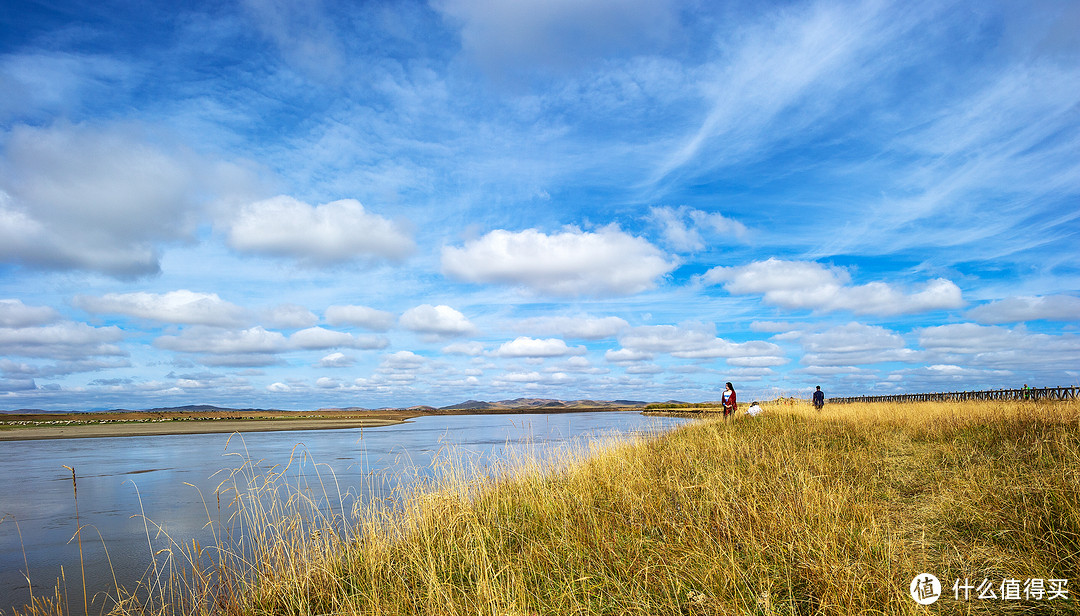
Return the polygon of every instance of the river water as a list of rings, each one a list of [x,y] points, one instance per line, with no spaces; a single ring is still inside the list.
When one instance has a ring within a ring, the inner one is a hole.
[[[83,569],[89,596],[99,595],[89,612],[98,614],[105,601],[104,594],[118,585],[129,588],[146,576],[151,563],[167,556],[151,554],[170,544],[213,543],[207,523],[228,515],[229,491],[223,494],[220,514],[217,491],[232,469],[285,469],[286,480],[327,496],[333,505],[345,500],[383,498],[397,489],[438,473],[446,460],[458,460],[457,467],[473,467],[481,472],[522,456],[545,458],[560,450],[623,433],[664,431],[685,419],[646,417],[636,412],[597,412],[512,415],[427,416],[394,426],[361,429],[97,438],[0,442],[0,609],[10,614],[9,606],[25,604],[31,596],[49,595],[62,574],[72,612],[81,611]],[[82,568],[78,542],[72,539],[81,524]],[[75,469],[75,493],[70,469]]]

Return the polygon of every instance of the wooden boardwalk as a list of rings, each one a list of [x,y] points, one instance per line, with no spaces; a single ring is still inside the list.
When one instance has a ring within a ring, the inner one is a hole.
[[[968,400],[1067,400],[1080,398],[1080,386],[1071,387],[1046,387],[1022,389],[1007,389],[976,391],[924,393],[874,396],[838,397],[826,399],[828,403],[877,402],[955,401]]]

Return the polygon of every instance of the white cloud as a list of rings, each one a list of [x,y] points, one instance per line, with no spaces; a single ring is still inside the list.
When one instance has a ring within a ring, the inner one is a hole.
[[[289,343],[294,347],[304,349],[327,349],[341,347],[364,349],[381,349],[388,346],[389,342],[386,338],[378,336],[354,336],[348,333],[329,330],[321,327],[313,327],[293,333],[289,338]]]
[[[141,292],[118,294],[107,294],[101,297],[78,295],[73,298],[73,305],[92,313],[103,314],[120,314],[167,323],[209,325],[226,327],[242,324],[247,317],[245,309],[221,299],[216,293],[200,293],[187,290],[178,290],[160,294]]]
[[[224,330],[202,326],[193,326],[176,335],[162,335],[154,341],[154,345],[164,349],[192,353],[231,354],[275,354],[288,348],[288,341],[283,334],[275,331],[269,331],[259,326],[243,330]]]
[[[619,342],[624,348],[649,353],[668,353],[675,357],[693,359],[729,358],[765,356],[777,356],[781,354],[780,348],[773,343],[758,341],[735,343],[716,337],[714,325],[699,323],[685,323],[678,326],[666,325],[635,327],[619,335]]]
[[[960,289],[951,281],[941,278],[928,282],[923,290],[905,294],[882,282],[874,282],[863,285],[849,285],[850,277],[846,270],[836,267],[827,268],[819,263],[803,261],[787,261],[772,258],[744,266],[711,268],[702,277],[703,282],[722,285],[731,294],[763,294],[764,302],[790,309],[807,309],[827,311],[846,310],[857,314],[898,315],[961,307],[963,303]]]
[[[995,301],[973,308],[967,312],[966,316],[982,324],[998,324],[1037,320],[1060,321],[1080,321],[1080,297],[1065,295],[1050,295],[1052,296],[1020,297],[1012,297]]]
[[[586,349],[582,346],[570,348],[562,339],[535,339],[523,336],[503,344],[493,352],[495,356],[507,358],[517,358],[528,357],[532,358],[551,357],[557,357],[569,355],[577,355],[585,353]]]
[[[159,246],[163,243],[192,237],[202,204],[200,194],[212,186],[216,170],[198,160],[169,153],[149,143],[131,127],[92,128],[62,124],[47,128],[33,128],[19,125],[7,135],[0,159],[0,260],[44,268],[85,269],[123,277],[139,276],[159,272]]]
[[[325,318],[330,325],[353,325],[376,331],[387,331],[393,324],[395,317],[393,313],[359,305],[334,305],[327,308],[325,312]]]
[[[500,230],[493,231],[460,247],[444,247],[442,254],[442,267],[445,274],[470,282],[499,283],[522,286],[537,292],[563,296],[630,295],[653,288],[656,280],[677,267],[661,251],[644,239],[628,235],[612,225],[593,233],[574,229],[550,235],[531,229],[519,232]]]
[[[405,311],[399,319],[401,326],[418,333],[430,340],[435,340],[468,335],[476,333],[476,328],[462,313],[446,305],[433,306],[428,304],[424,304]]]
[[[356,259],[383,259],[391,261],[401,261],[412,253],[415,247],[412,238],[396,223],[367,211],[358,201],[347,199],[316,206],[312,206],[288,196],[284,195],[249,204],[238,211],[228,227],[228,242],[237,251],[298,259],[304,263],[321,264],[343,262]]]
[[[719,213],[709,213],[683,206],[677,208],[667,207],[654,207],[650,209],[650,220],[660,226],[662,235],[666,243],[675,250],[686,252],[700,251],[706,247],[706,241],[702,234],[703,229],[711,235],[709,243],[723,247],[744,241],[747,234],[747,228],[741,223],[726,217]]]
[[[430,372],[431,368],[427,359],[410,351],[402,350],[384,356],[376,372],[378,381],[401,386],[411,385],[423,374]]]
[[[654,364],[634,364],[626,367],[625,372],[628,374],[635,374],[639,375],[648,374],[660,374],[664,372],[663,368]]]
[[[608,350],[605,354],[605,360],[610,362],[619,364],[624,363],[628,363],[652,360],[654,356],[652,353],[624,348],[614,350]]]
[[[800,334],[797,339],[806,352],[801,363],[810,366],[848,366],[899,361],[908,362],[919,359],[919,353],[907,348],[904,339],[898,334],[879,326],[872,326],[853,322],[820,332]]]
[[[729,358],[726,363],[733,366],[748,367],[767,367],[778,366],[786,364],[790,361],[787,357],[775,356],[763,356],[759,357],[741,357]]]
[[[79,359],[58,362],[54,364],[38,365],[32,365],[25,363],[18,363],[6,358],[0,360],[0,372],[9,377],[22,377],[37,378],[62,376],[75,373],[90,372],[126,367],[130,367],[131,363],[125,359]]]
[[[281,304],[271,309],[264,314],[264,318],[273,326],[283,328],[304,328],[314,326],[318,321],[318,317],[308,309],[302,306],[294,304]]]
[[[43,306],[28,306],[18,299],[2,299],[0,303],[0,327],[17,328],[44,325],[57,321],[60,317],[59,313],[51,307]]]
[[[664,41],[678,24],[678,4],[669,0],[518,0],[514,2],[497,2],[490,0],[437,0],[431,5],[452,22],[461,26],[462,46],[476,62],[499,78],[513,77],[517,73],[542,67],[553,69],[577,66],[591,58],[604,57],[616,52],[645,51]]]
[[[546,371],[551,372],[567,372],[583,374],[606,374],[610,372],[610,369],[595,367],[586,357],[580,356],[572,356],[554,366],[547,368]]]
[[[322,358],[318,365],[323,368],[338,368],[349,367],[355,364],[356,359],[353,357],[340,352],[336,352],[327,355]]]
[[[928,355],[927,360],[935,363],[1007,369],[1026,371],[1038,369],[1073,369],[1080,364],[1080,334],[1046,334],[1030,333],[1022,324],[1011,329],[1000,326],[984,326],[971,323],[960,323],[919,329],[919,341]]]
[[[480,356],[484,351],[484,344],[474,341],[460,342],[453,343],[442,348],[442,353],[451,354],[473,356]]]
[[[95,327],[82,323],[63,322],[37,327],[0,327],[0,350],[5,355],[13,356],[40,357],[62,360],[81,360],[89,356],[125,355],[123,351],[112,343],[122,340],[124,336],[123,331],[114,326],[106,327]]]
[[[267,391],[275,393],[286,393],[292,391],[292,387],[284,383],[276,382],[266,387]]]
[[[520,320],[515,326],[515,329],[541,333],[556,334],[564,337],[594,340],[613,337],[629,325],[624,319],[612,316],[599,318],[586,315],[575,317],[539,317]]]
[[[696,177],[718,167],[752,162],[761,154],[784,148],[782,141],[793,135],[812,135],[830,124],[836,114],[858,96],[852,96],[852,91],[871,87],[896,65],[886,56],[895,48],[895,40],[935,13],[926,6],[923,11],[890,11],[885,3],[848,4],[821,2],[797,4],[766,11],[759,23],[748,24],[743,20],[734,20],[737,30],[727,31],[719,61],[701,68],[696,89],[703,95],[694,109],[706,108],[656,171],[651,181],[658,182],[676,171]]]

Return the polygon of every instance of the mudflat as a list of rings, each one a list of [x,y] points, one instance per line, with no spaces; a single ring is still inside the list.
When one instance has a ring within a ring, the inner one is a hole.
[[[422,413],[406,411],[357,412],[335,411],[299,416],[295,413],[279,412],[215,412],[182,414],[136,411],[86,414],[71,413],[66,414],[0,415],[0,441],[188,434],[279,431],[361,428],[387,426],[401,423]]]

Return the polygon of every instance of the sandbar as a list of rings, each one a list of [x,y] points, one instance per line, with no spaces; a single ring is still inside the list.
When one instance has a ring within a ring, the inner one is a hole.
[[[205,420],[181,422],[96,424],[75,424],[60,426],[30,426],[0,430],[0,441],[81,438],[194,434],[310,430],[364,428],[388,426],[402,423],[406,420],[373,419],[283,419],[261,420]]]

